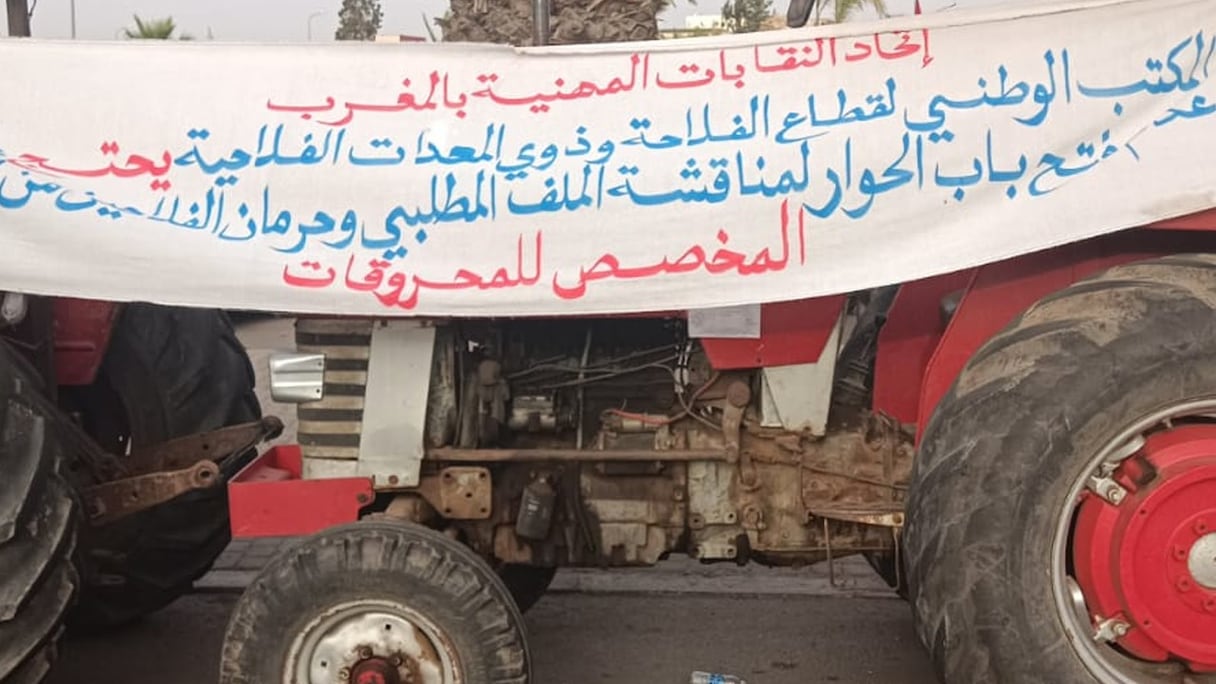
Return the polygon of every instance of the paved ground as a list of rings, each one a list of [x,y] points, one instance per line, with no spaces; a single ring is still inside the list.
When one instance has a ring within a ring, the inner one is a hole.
[[[733,673],[753,684],[808,684],[820,682],[893,682],[927,684],[934,680],[926,657],[914,636],[907,604],[897,599],[863,562],[857,559],[800,569],[702,565],[680,556],[653,568],[619,571],[561,570],[551,591],[527,616],[538,684],[602,683],[607,684],[682,684],[694,668]],[[60,663],[48,684],[85,682],[135,684],[212,684],[226,620],[239,592],[256,572],[291,539],[236,540],[197,586],[198,591],[136,626],[98,637],[68,639],[62,644]],[[266,386],[266,357],[272,350],[292,348],[292,331],[288,321],[268,321],[243,325],[240,333],[254,360],[260,388]],[[281,440],[292,441],[295,433],[294,409],[263,398],[265,411],[283,417],[287,428]]]
[[[561,593],[544,597],[527,616],[537,684],[685,684],[693,668],[732,673],[752,684],[884,683],[931,684],[936,681],[911,631],[905,603],[893,600],[790,597],[595,595]],[[60,664],[47,684],[213,684],[224,626],[236,596],[225,593],[191,595],[137,626],[106,637],[67,640],[62,646]]]

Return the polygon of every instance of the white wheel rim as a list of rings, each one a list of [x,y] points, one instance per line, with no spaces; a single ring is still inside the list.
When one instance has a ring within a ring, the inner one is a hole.
[[[369,599],[339,604],[318,615],[297,633],[289,651],[283,678],[283,684],[428,684],[460,684],[463,680],[452,642],[430,619],[411,607],[396,601]]]

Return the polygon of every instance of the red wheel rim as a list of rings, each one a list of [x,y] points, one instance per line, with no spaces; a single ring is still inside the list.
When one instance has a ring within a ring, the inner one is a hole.
[[[1087,490],[1083,494],[1073,540],[1074,571],[1095,628],[1104,623],[1117,626],[1116,643],[1131,655],[1150,662],[1180,661],[1196,672],[1216,672],[1216,426],[1194,425],[1154,434],[1114,472],[1113,479],[1129,492],[1116,505]]]

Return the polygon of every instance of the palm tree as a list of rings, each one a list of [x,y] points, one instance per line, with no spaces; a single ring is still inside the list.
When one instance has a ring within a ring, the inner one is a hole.
[[[143,20],[138,15],[134,15],[135,29],[127,28],[123,30],[128,39],[171,40],[177,27],[173,19],[169,17],[161,19]],[[192,36],[184,34],[177,39],[182,40],[193,40]]]
[[[815,24],[832,23],[844,23],[855,13],[868,5],[874,8],[880,17],[888,17],[885,0],[832,0],[833,16],[827,23],[821,17],[826,4],[826,0],[822,0],[817,6]]]
[[[550,43],[561,44],[653,40],[659,38],[658,15],[673,4],[676,0],[550,0]],[[504,43],[519,46],[532,45],[532,0],[450,0],[450,9],[444,17],[435,19],[443,32],[443,41]]]

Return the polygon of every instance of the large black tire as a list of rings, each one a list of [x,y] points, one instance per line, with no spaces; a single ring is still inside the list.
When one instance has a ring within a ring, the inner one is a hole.
[[[1132,425],[1160,409],[1216,392],[1216,257],[1172,257],[1117,267],[1041,300],[978,350],[936,409],[924,435],[909,494],[905,549],[911,602],[919,633],[942,679],[948,683],[1099,682],[1083,662],[1054,599],[1052,549],[1062,512],[1072,505],[1070,490],[1089,469],[1099,450]]]
[[[71,561],[78,522],[78,505],[64,475],[67,453],[59,441],[59,421],[40,393],[39,381],[5,344],[0,344],[0,519],[0,684],[34,684],[41,681],[51,664],[64,615],[77,593],[77,574]]]
[[[462,544],[437,531],[409,523],[368,521],[332,528],[289,548],[269,563],[247,589],[234,609],[227,629],[220,670],[220,684],[260,684],[283,681],[293,642],[323,615],[344,603],[379,601],[408,607],[428,620],[450,642],[448,652],[458,661],[464,684],[526,684],[532,671],[523,618],[505,587],[490,565]],[[377,650],[374,657],[387,656]]]
[[[125,306],[115,327],[99,377],[82,398],[85,427],[103,447],[123,454],[128,445],[137,448],[230,425],[259,420],[261,416],[252,366],[226,315],[222,311],[139,304]],[[80,603],[70,616],[69,624],[73,629],[91,630],[124,624],[163,607],[191,589],[194,581],[207,572],[230,541],[226,480],[252,455],[252,451],[224,462],[217,486],[194,492],[86,533],[81,542],[80,564],[84,583]]]

